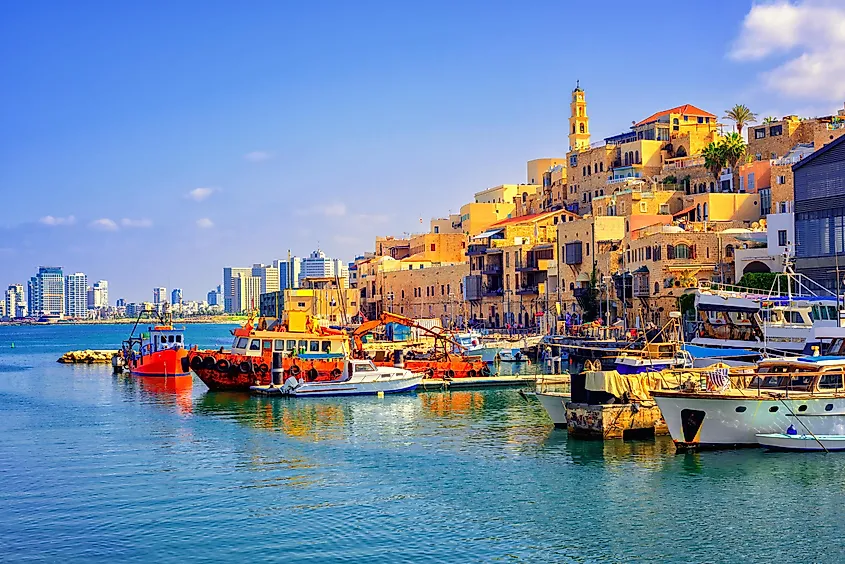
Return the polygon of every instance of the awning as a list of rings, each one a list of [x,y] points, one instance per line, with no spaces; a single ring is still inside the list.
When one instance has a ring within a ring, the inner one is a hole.
[[[677,217],[683,215],[685,215],[696,209],[696,205],[694,204],[692,205],[687,207],[683,209],[676,213],[672,214],[673,217]]]
[[[485,231],[473,237],[473,240],[485,239],[502,232],[503,228],[493,229]]]

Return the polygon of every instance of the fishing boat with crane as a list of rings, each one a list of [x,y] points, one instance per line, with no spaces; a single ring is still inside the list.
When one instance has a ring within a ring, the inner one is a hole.
[[[159,324],[148,327],[146,332],[141,332],[136,338],[135,333],[142,319],[151,312],[142,311],[136,320],[129,337],[123,343],[121,349],[111,358],[115,372],[121,372],[127,368],[132,376],[158,378],[191,378],[187,349],[184,338],[185,328],[173,326],[171,314],[165,309],[164,313],[158,317]]]

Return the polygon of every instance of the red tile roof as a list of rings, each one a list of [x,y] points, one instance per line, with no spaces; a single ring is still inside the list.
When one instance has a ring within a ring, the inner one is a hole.
[[[684,104],[684,105],[658,112],[639,122],[633,126],[635,127],[653,122],[664,115],[673,114],[708,117],[715,118],[715,115],[700,109],[690,104]]]
[[[556,211],[550,211],[504,219],[490,226],[492,228],[513,224],[525,222],[530,222],[552,216],[556,214],[567,215],[578,217],[575,213],[565,210],[558,210]]]

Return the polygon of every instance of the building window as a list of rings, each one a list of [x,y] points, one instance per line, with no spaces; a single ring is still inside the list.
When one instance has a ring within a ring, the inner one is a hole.
[[[589,256],[590,254],[590,244],[588,243],[586,243],[586,255]]]
[[[761,139],[766,137],[766,129],[764,128],[759,128],[754,130],[755,135],[755,139]]]
[[[604,168],[603,163],[602,161],[600,164],[599,162],[599,170],[600,172],[604,172]]]
[[[771,213],[771,190],[767,188],[759,191],[760,196],[761,214],[765,216]]]
[[[778,125],[774,126],[769,127],[769,135],[772,136],[781,136],[782,134],[782,125]]]
[[[580,133],[585,133],[585,125],[586,124],[582,123],[580,125]]]
[[[778,175],[776,179],[776,183],[780,185],[781,185],[785,184],[786,180],[786,179],[785,175]]]
[[[434,233],[437,234],[439,233],[439,226],[434,226]]]
[[[666,215],[670,214],[669,213],[669,205],[667,204],[660,204],[659,207],[659,214]]]
[[[781,246],[786,246],[787,244],[787,231],[785,230],[778,230],[778,245]]]
[[[643,201],[641,201],[639,206],[640,208],[640,212],[643,213],[647,213],[648,211],[648,207],[647,202]]]
[[[700,116],[697,119],[697,120],[699,124],[704,123],[704,118]]]
[[[754,192],[755,188],[755,174],[752,172],[748,174],[748,192]]]
[[[725,247],[725,256],[729,258],[734,256],[734,249],[733,245],[730,244]]]
[[[436,250],[436,246],[435,244],[431,244],[430,247],[430,251],[434,252]]]
[[[703,205],[703,219],[704,221],[708,221],[709,217],[708,203],[706,201]]]

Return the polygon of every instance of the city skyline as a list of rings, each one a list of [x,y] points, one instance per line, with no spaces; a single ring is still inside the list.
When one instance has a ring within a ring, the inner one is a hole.
[[[760,115],[821,115],[835,112],[845,94],[837,22],[845,21],[841,7],[827,0],[788,3],[712,2],[707,12],[719,25],[701,23],[702,44],[669,50],[662,34],[640,38],[643,53],[660,52],[659,66],[675,74],[658,85],[646,73],[626,78],[624,89],[608,69],[622,61],[619,44],[594,38],[623,36],[639,26],[653,28],[699,19],[694,8],[665,3],[642,7],[618,3],[609,22],[599,6],[567,7],[552,3],[475,10],[472,6],[414,6],[414,19],[388,5],[372,13],[338,5],[329,17],[316,7],[260,4],[239,13],[188,2],[172,8],[166,27],[153,11],[131,6],[54,6],[48,12],[26,4],[10,7],[0,49],[18,54],[0,61],[0,72],[17,87],[2,93],[7,130],[0,157],[4,185],[10,186],[7,204],[24,212],[0,224],[6,242],[0,249],[7,284],[27,281],[38,264],[73,264],[81,272],[102,272],[128,301],[144,300],[154,285],[183,288],[185,295],[199,299],[219,283],[219,270],[223,264],[255,264],[293,247],[299,254],[318,246],[347,262],[368,248],[376,234],[427,231],[428,219],[454,212],[473,193],[502,183],[523,181],[523,164],[531,158],[564,156],[567,148],[568,93],[577,79],[590,90],[591,128],[595,139],[623,131],[631,121],[686,102],[721,114],[735,103],[745,103]],[[537,30],[536,13],[560,18],[561,40],[494,43],[490,38],[520,30]],[[246,245],[242,234],[259,210],[277,207],[280,227]],[[328,39],[325,45],[297,50],[318,27]],[[152,235],[171,240],[182,252],[166,252],[149,242]],[[342,174],[343,182],[325,183],[325,167]],[[440,38],[424,51],[418,38],[433,35]],[[120,50],[104,52],[98,44],[121,44]],[[38,206],[31,203],[29,193],[44,194]]]

